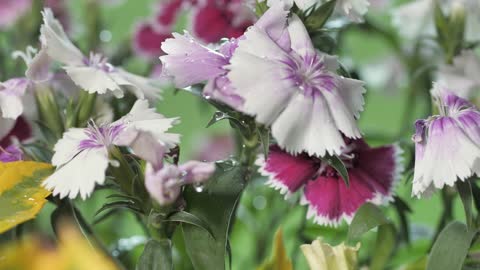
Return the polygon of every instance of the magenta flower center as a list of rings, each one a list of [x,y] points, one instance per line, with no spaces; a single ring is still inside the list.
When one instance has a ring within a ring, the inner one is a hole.
[[[125,127],[122,125],[107,125],[99,127],[92,123],[84,130],[88,138],[81,141],[79,145],[79,149],[80,151],[88,149],[107,147],[113,144],[115,140],[124,129]]]
[[[84,58],[84,62],[87,66],[94,67],[109,73],[114,71],[115,69],[111,64],[107,62],[107,58],[100,54],[91,52],[89,58]]]
[[[336,87],[336,80],[334,74],[327,70],[326,66],[322,58],[321,58],[316,54],[308,54],[305,56],[300,56],[294,55],[281,62],[287,66],[285,68],[288,75],[285,79],[293,81],[294,85],[298,87],[303,94],[314,97],[322,92],[320,91],[333,91]]]

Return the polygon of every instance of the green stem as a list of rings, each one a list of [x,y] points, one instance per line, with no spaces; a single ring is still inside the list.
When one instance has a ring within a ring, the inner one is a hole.
[[[77,109],[77,119],[76,123],[75,123],[77,127],[82,127],[86,126],[89,120],[92,116],[94,110],[97,94],[95,93],[89,93],[85,91],[81,91],[79,99],[79,101]]]
[[[115,180],[122,190],[124,192],[128,195],[133,196],[135,195],[135,174],[132,169],[130,165],[121,152],[119,148],[115,147],[112,147],[109,152],[112,159],[119,162],[118,166],[114,167],[112,166],[111,172],[115,179]]]
[[[39,118],[50,131],[54,136],[55,141],[62,137],[64,130],[63,120],[61,115],[60,110],[53,93],[50,89],[41,85],[37,84],[35,91],[35,96],[39,114]]]
[[[443,209],[441,217],[435,231],[434,237],[432,238],[432,242],[430,248],[431,249],[437,238],[440,233],[446,225],[447,224],[452,220],[453,220],[453,202],[455,195],[455,193],[449,192],[448,187],[442,189],[441,196]]]

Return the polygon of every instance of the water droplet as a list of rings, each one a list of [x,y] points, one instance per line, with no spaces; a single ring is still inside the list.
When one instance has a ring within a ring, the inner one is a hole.
[[[253,206],[258,210],[262,210],[265,209],[267,202],[264,196],[259,196],[261,195],[254,197],[252,204],[253,202]]]
[[[196,192],[200,192],[199,193],[204,191],[204,185],[201,183],[196,183],[194,184],[193,185],[193,186]]]
[[[112,38],[112,33],[108,30],[102,30],[99,35],[101,41],[107,43],[105,42],[110,42]]]

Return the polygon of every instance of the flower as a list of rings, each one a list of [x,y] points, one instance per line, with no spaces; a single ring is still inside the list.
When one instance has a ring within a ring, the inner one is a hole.
[[[29,11],[31,7],[31,0],[2,0],[0,3],[0,29],[5,29],[10,27],[16,23],[18,19],[25,15]]]
[[[184,35],[173,33],[174,38],[168,39],[162,44],[162,50],[167,54],[159,58],[163,64],[164,72],[168,75],[173,76],[173,81],[176,87],[182,88],[207,81],[203,94],[207,96],[222,102],[234,108],[238,108],[242,104],[243,100],[237,95],[232,87],[226,75],[227,71],[226,67],[232,54],[236,47],[236,40],[231,40],[226,42],[217,50],[211,49],[194,40],[186,31]]]
[[[49,57],[63,64],[63,68],[75,83],[81,88],[90,93],[106,94],[108,90],[115,96],[119,98],[123,96],[123,91],[127,90],[131,91],[140,98],[147,97],[153,99],[157,98],[159,89],[153,85],[151,80],[133,74],[111,65],[103,55],[91,52],[89,57],[85,57],[82,53],[68,38],[61,25],[58,20],[54,18],[51,10],[47,8],[42,12],[43,18],[43,23],[40,30],[41,34],[40,39]]]
[[[66,131],[61,139],[55,144],[52,164],[57,167],[56,171],[44,181],[43,185],[61,198],[65,197],[74,198],[79,195],[84,199],[93,192],[95,184],[103,184],[105,180],[105,172],[110,162],[109,157],[110,149],[115,146],[132,146],[132,151],[146,149],[148,145],[134,144],[142,138],[141,134],[147,134],[154,137],[156,142],[166,145],[178,143],[178,135],[164,133],[178,120],[174,118],[166,118],[150,109],[146,100],[137,100],[129,113],[116,122],[99,126],[92,122],[87,128],[72,128]]]
[[[0,84],[0,101],[1,117],[16,120],[23,112],[23,107],[22,98],[25,94],[29,85],[29,81],[24,78],[12,78]]]
[[[138,25],[138,26],[134,34],[133,41],[133,47],[136,53],[143,56],[150,58],[151,57],[158,57],[163,53],[161,49],[161,43],[171,36],[170,30],[158,30],[150,23],[142,23]]]
[[[267,160],[261,157],[255,163],[260,166],[259,170],[262,175],[270,177],[267,184],[288,196],[304,187],[301,203],[309,206],[307,218],[313,217],[314,222],[324,225],[338,225],[343,220],[350,222],[358,208],[366,202],[371,202],[379,205],[388,202],[391,198],[395,184],[402,170],[401,157],[401,149],[394,145],[390,145],[372,148],[361,140],[346,140],[347,144],[340,157],[347,167],[349,179],[349,186],[347,186],[342,178],[335,169],[319,158],[302,153],[295,156],[282,150],[276,145],[271,146]]]
[[[312,244],[307,244],[301,245],[301,249],[308,263],[311,270],[325,269],[326,270],[353,270],[358,268],[358,251],[360,248],[360,242],[354,247],[347,246],[343,243],[336,246],[332,246],[322,241],[322,239],[317,239],[312,242]]]
[[[428,36],[435,35],[434,19],[435,1],[433,0],[419,0],[415,1],[412,1],[396,8],[392,13],[392,24],[397,27],[401,35],[409,39],[415,39],[422,35]],[[452,13],[465,12],[465,16],[466,20],[465,25],[465,39],[468,41],[475,41],[479,39],[480,35],[477,28],[480,26],[480,18],[478,15],[480,11],[480,3],[475,0],[459,0],[457,1],[439,1],[442,7],[442,10],[446,10]]]
[[[272,134],[281,147],[294,154],[305,151],[311,155],[340,154],[345,146],[343,136],[360,139],[361,135],[355,120],[364,106],[363,94],[365,90],[361,81],[342,77],[336,73],[338,66],[337,58],[315,50],[305,27],[301,21],[295,14],[287,21],[287,13],[279,4],[269,9],[256,24],[247,30],[243,38],[239,39],[238,45],[231,59],[227,76],[236,93],[245,100],[241,110],[248,114],[255,116],[256,121],[272,127]],[[264,25],[276,25],[265,29]]]
[[[179,166],[168,164],[166,164],[159,169],[155,170],[151,163],[147,163],[145,174],[145,186],[152,197],[161,205],[169,204],[175,201],[179,196],[182,185],[193,184],[200,184],[209,179],[215,170],[215,165],[212,163],[208,163],[196,161],[189,161]]]
[[[350,19],[351,21],[356,22],[363,22],[363,18],[364,16],[367,12],[370,5],[369,0],[338,0],[336,6],[336,10]]]
[[[206,0],[204,1],[200,1],[195,5],[193,7],[192,30],[193,35],[197,37],[201,40],[208,43],[214,43],[218,42],[223,38],[236,38],[242,35],[248,26],[252,25],[255,19],[255,16],[251,9],[241,0],[222,0],[218,1],[212,0]]]
[[[477,76],[480,72],[480,58],[471,50],[463,50],[461,54],[455,57],[452,65],[444,65],[440,67],[437,76],[437,80],[439,84],[451,87],[455,87],[455,94],[460,97],[465,98],[470,98],[474,94],[476,90],[480,89],[480,78]]]
[[[439,84],[435,84],[431,94],[434,97],[440,113],[423,120],[417,120],[415,124],[416,131],[412,138],[415,143],[415,163],[412,194],[414,196],[420,197],[425,194],[432,192],[434,188],[441,189],[444,185],[453,186],[457,180],[463,181],[474,174],[480,175],[480,131],[479,127],[480,123],[480,110],[466,100],[455,95],[447,88]]]
[[[4,149],[5,148],[0,147],[0,162],[6,163],[7,162],[11,162],[23,160],[23,153],[19,147],[13,144],[11,145]]]
[[[23,117],[20,117],[15,120],[0,118],[0,147],[7,147],[16,141],[14,140],[23,141],[29,139],[32,135],[32,129],[30,125]]]
[[[370,5],[369,0],[337,0],[335,8],[335,13],[345,16],[355,23],[363,22],[363,17],[367,12]],[[331,0],[267,0],[267,5],[270,7],[279,4],[286,10],[292,9],[294,3],[300,10],[305,11],[309,10],[315,6],[316,8]]]
[[[216,134],[203,138],[196,142],[197,147],[194,155],[195,159],[204,161],[208,161],[212,162],[214,161],[226,159],[233,155],[235,151],[235,142],[234,137],[230,134]]]

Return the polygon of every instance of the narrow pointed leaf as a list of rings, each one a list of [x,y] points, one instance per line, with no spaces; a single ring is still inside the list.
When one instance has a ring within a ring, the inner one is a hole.
[[[349,241],[353,241],[360,238],[363,234],[369,231],[374,228],[384,224],[389,224],[390,222],[386,217],[380,208],[370,203],[366,203],[360,207],[354,217],[350,225],[348,233],[348,237]]]
[[[461,198],[465,213],[467,224],[469,228],[473,228],[474,224],[473,207],[473,201],[472,188],[470,182],[471,181],[466,180],[464,181],[457,181],[456,184],[457,189]]]
[[[169,216],[164,222],[178,222],[193,225],[205,230],[205,231],[209,233],[211,237],[215,238],[213,233],[207,222],[205,222],[194,215],[190,213],[183,211],[179,211]]]
[[[186,248],[193,265],[196,270],[221,270],[225,269],[225,259],[227,255],[226,251],[229,233],[234,211],[242,190],[244,189],[245,183],[245,178],[248,174],[247,168],[225,163],[217,166],[217,170],[215,174],[206,184],[202,192],[196,192],[194,188],[188,187],[184,193],[185,200],[187,205],[186,211],[194,215],[204,222],[208,224],[213,233],[214,238],[204,229],[194,225],[188,224],[182,224]]]
[[[332,14],[334,10],[336,4],[336,0],[332,0],[325,3],[312,12],[307,18],[305,22],[305,24],[309,30],[316,30],[321,28],[325,24]]]
[[[283,234],[281,229],[278,229],[275,235],[272,255],[270,259],[266,260],[257,270],[293,270],[292,262],[287,256],[287,254],[283,239]]]
[[[436,270],[440,269],[457,270],[461,270],[469,249],[472,241],[477,232],[476,230],[469,230],[466,225],[456,221],[454,221],[446,226],[439,235],[432,248],[427,264],[427,270]]]
[[[344,164],[341,159],[337,156],[330,156],[328,155],[321,158],[321,159],[326,162],[338,172],[342,178],[345,183],[348,188],[349,186],[349,179],[348,172]]]
[[[158,241],[151,238],[146,244],[143,252],[139,259],[136,270],[173,270],[172,249],[170,240],[162,240]]]

